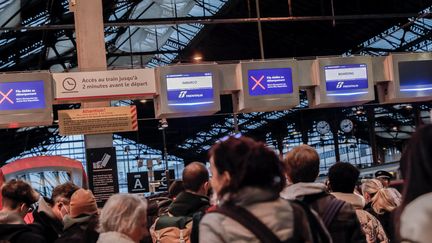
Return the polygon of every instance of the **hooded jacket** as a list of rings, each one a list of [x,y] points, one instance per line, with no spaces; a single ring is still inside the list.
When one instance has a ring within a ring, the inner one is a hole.
[[[294,233],[294,226],[302,230],[301,237],[305,243],[312,242],[312,237],[307,219],[305,215],[300,218],[301,225],[294,225],[294,212],[293,205],[286,200],[280,198],[271,191],[253,187],[245,187],[236,194],[231,196],[230,202],[232,202],[239,206],[243,207],[255,216],[264,224],[281,240],[286,240],[293,237]],[[260,242],[257,237],[238,222],[220,213],[207,213],[200,222],[199,233],[199,241],[203,243],[218,243],[241,242],[256,243]],[[221,205],[224,203],[222,200]]]
[[[46,242],[43,237],[33,232],[33,228],[30,226],[25,224],[22,218],[18,214],[10,212],[0,212],[0,240],[4,240],[13,243],[27,242],[38,243],[44,243]]]
[[[170,206],[168,210],[171,215],[176,216],[191,216],[195,213],[199,211],[200,211],[204,212],[210,205],[208,197],[203,196],[184,191],[185,192],[181,192]]]
[[[94,243],[98,241],[99,234],[96,229],[98,222],[98,215],[83,215],[79,217],[73,218],[68,215],[64,219],[64,233],[54,242],[57,243],[77,242],[90,243]]]
[[[363,210],[365,201],[363,197],[360,196],[353,193],[349,193],[333,192],[332,195],[334,195],[337,199],[342,200],[351,204],[355,208],[357,216],[359,220],[362,227],[363,232],[365,235],[368,243],[388,243],[389,241],[383,228],[380,222],[374,216],[367,212],[368,211]]]
[[[50,243],[54,242],[63,232],[63,226],[62,222],[57,219],[48,203],[41,196],[38,202],[39,205],[37,210],[33,212],[34,219],[33,224],[39,225],[39,234],[44,236],[47,242]]]
[[[300,200],[306,203],[322,217],[331,201],[336,199],[334,196],[326,192],[326,186],[321,183],[302,183],[297,183],[286,186],[280,194],[282,198],[293,200],[294,199]],[[328,230],[334,242],[340,243],[349,242],[366,242],[365,234],[364,236],[361,226],[354,209],[349,203],[345,203],[339,211],[332,222]]]

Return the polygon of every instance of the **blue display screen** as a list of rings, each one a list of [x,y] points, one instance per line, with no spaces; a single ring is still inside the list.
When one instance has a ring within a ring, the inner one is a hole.
[[[38,109],[42,109],[46,108],[45,100],[44,87],[44,80],[38,80],[36,81],[14,82],[0,82],[0,110],[17,110]]]
[[[248,83],[249,95],[253,96],[274,95],[285,94],[289,94],[293,93],[292,72],[291,68],[270,68],[266,69],[248,70]]]
[[[167,93],[168,105],[175,106],[180,106],[199,105],[215,103],[214,102],[213,76],[211,72],[198,72],[194,73],[190,73],[174,74],[166,75],[167,89]]]
[[[359,93],[354,91],[368,89],[367,64],[348,64],[346,65],[333,65],[324,67],[326,87],[326,90],[331,92],[336,95],[337,93],[351,95],[355,94],[366,93],[365,91]]]
[[[398,64],[399,72],[400,90],[404,92],[415,92],[432,90],[432,60],[427,60],[423,61],[413,61],[399,62]]]

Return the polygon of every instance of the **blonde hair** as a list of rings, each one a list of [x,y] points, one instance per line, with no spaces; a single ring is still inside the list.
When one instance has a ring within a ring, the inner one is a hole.
[[[365,179],[367,180],[362,180],[361,190],[364,198],[366,192],[368,194],[372,197],[381,189],[384,187],[383,186],[381,182],[379,180],[375,179]]]
[[[115,194],[109,198],[101,211],[99,220],[100,224],[99,232],[119,232],[128,235],[135,229],[138,221],[143,218],[147,218],[147,203],[145,199],[132,194]]]
[[[372,207],[375,212],[379,214],[383,214],[386,212],[391,212],[398,207],[401,203],[401,198],[396,194],[394,189],[387,188],[383,188],[379,190],[378,191],[372,199]]]

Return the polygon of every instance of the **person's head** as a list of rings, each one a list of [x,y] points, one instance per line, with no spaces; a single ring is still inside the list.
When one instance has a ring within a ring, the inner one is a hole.
[[[400,198],[395,193],[393,189],[387,188],[383,188],[379,190],[378,191],[372,199],[372,207],[375,212],[379,214],[382,214],[386,212],[391,212],[397,208],[401,203]]]
[[[432,192],[432,179],[431,181],[432,173],[432,125],[426,125],[419,128],[412,136],[407,145],[403,151],[400,163],[402,175],[404,179],[403,199],[402,208],[421,195]]]
[[[375,173],[375,178],[379,180],[382,183],[383,187],[388,187],[390,183],[391,177],[392,179],[392,174],[388,172],[383,170],[380,170]]]
[[[368,203],[369,203],[378,191],[383,188],[383,186],[381,182],[379,180],[375,179],[365,179],[367,180],[362,180],[363,184],[362,182],[361,188],[362,194],[367,204]]]
[[[207,192],[209,188],[209,174],[207,169],[204,164],[203,164],[199,162],[192,162],[185,167],[183,171],[182,177],[183,181],[183,186],[185,190],[191,192],[196,193],[202,195],[207,195]]]
[[[18,213],[23,219],[25,215],[33,210],[32,204],[38,201],[39,195],[29,184],[24,181],[20,180],[12,179],[4,184],[1,189],[2,199],[2,211],[12,211]]]
[[[255,187],[278,193],[283,189],[285,182],[283,175],[282,166],[278,156],[262,142],[257,142],[250,138],[242,136],[238,137],[231,136],[226,139],[217,143],[210,149],[209,154],[212,177],[211,182],[212,188],[217,195],[221,197],[227,193],[235,193],[246,187]]]
[[[320,159],[318,154],[315,149],[307,145],[301,145],[294,148],[288,152],[283,161],[286,175],[290,182],[294,183],[303,182],[314,182],[319,175],[319,171]]]
[[[144,198],[141,198],[136,195],[130,194],[116,194],[111,196],[105,204],[101,212],[99,220],[100,224],[100,232],[118,232],[129,236],[133,241],[138,242],[148,234],[147,225],[147,203]]]
[[[96,202],[96,200],[93,194],[90,190],[86,190],[81,188],[74,192],[71,197],[70,202],[70,212],[69,216],[73,218],[76,218],[85,215],[87,216],[92,215],[98,214],[98,210]]]
[[[183,185],[183,181],[181,180],[174,180],[171,184],[168,190],[168,197],[172,199],[175,199],[179,193],[183,192],[185,190]]]
[[[52,192],[51,200],[52,204],[51,207],[53,212],[57,219],[61,221],[64,217],[65,215],[69,214],[70,210],[70,200],[73,193],[79,189],[79,187],[71,182],[67,182],[67,183],[62,184],[55,187]]]
[[[334,192],[353,193],[359,176],[360,172],[356,167],[349,163],[343,162],[339,162],[331,166],[328,173],[330,189]]]

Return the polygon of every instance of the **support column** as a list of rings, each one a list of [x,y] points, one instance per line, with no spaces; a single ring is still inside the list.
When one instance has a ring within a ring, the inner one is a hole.
[[[375,120],[374,107],[370,106],[367,106],[366,111],[367,119],[368,123],[368,127],[370,144],[372,152],[372,163],[375,165],[379,164],[378,161],[378,151],[376,138],[375,131]],[[381,162],[384,163],[384,161]]]
[[[80,71],[102,71],[107,69],[105,42],[104,37],[104,30],[102,10],[102,0],[93,0],[89,1],[83,0],[76,0],[70,2],[70,7],[74,14],[77,51],[78,67]],[[113,147],[112,134],[101,134],[99,135],[85,135],[85,148]],[[83,108],[103,107],[110,106],[110,101],[104,101],[102,102],[87,102],[82,104]]]

